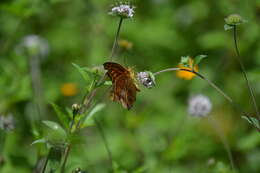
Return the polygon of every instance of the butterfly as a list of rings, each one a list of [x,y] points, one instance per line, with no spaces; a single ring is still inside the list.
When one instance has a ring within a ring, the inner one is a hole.
[[[107,62],[103,64],[105,70],[106,69],[107,70],[107,74],[112,81],[112,87],[111,96],[112,100],[121,103],[123,107],[129,110],[131,109],[133,105],[136,100],[136,95],[140,90],[137,85],[135,79],[135,74],[130,68],[126,68],[121,65],[117,63],[111,62]]]

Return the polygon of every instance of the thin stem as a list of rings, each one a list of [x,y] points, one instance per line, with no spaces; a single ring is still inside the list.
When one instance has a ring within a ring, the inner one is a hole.
[[[113,160],[112,156],[111,151],[108,144],[104,131],[97,118],[95,116],[94,118],[95,124],[96,124],[101,136],[105,146],[107,153],[108,154],[111,166],[111,168],[113,164]]]
[[[61,169],[61,173],[64,173],[67,160],[71,149],[71,144],[68,144],[68,145],[65,150],[64,158],[63,163]]]
[[[253,103],[256,113],[257,116],[260,121],[260,116],[256,100],[253,89],[250,83],[246,72],[245,67],[241,59],[240,53],[238,48],[237,39],[237,28],[235,24],[233,27],[233,32],[234,42],[236,53],[237,54],[236,58],[239,63],[241,69],[244,77],[246,81],[247,87],[248,88],[251,100]]]
[[[110,59],[111,62],[113,58],[113,57],[115,53],[116,48],[118,44],[118,40],[121,28],[123,20],[123,18],[120,18],[118,27],[115,38],[113,45],[111,54]]]
[[[31,81],[31,85],[33,92],[33,101],[36,107],[36,109],[38,113],[38,119],[42,118],[40,117],[46,114],[46,109],[45,109],[43,93],[42,84],[41,70],[40,63],[40,57],[38,56],[29,56],[29,65]]]
[[[211,81],[201,74],[193,70],[178,68],[170,68],[166,69],[159,71],[153,74],[156,75],[157,75],[164,72],[175,71],[185,71],[190,72],[194,74],[199,77],[205,81],[212,87],[217,91],[227,100],[240,112],[245,116],[246,116],[253,126],[260,132],[260,130],[256,125],[255,127],[254,123],[245,111],[242,110],[241,106],[237,105],[239,104],[234,103],[234,101],[223,91],[218,87]]]
[[[66,146],[64,154],[64,158],[61,168],[61,173],[64,173],[65,168],[68,158],[71,148],[71,143],[70,143]],[[74,133],[72,132],[75,121],[75,118],[78,113],[73,113],[73,118],[71,122],[69,130],[69,134]]]
[[[50,148],[49,152],[43,166],[43,168],[41,172],[41,173],[45,173],[45,172],[49,159],[52,148]]]
[[[227,139],[223,133],[222,129],[220,128],[218,123],[214,120],[216,119],[212,119],[214,118],[210,116],[209,119],[211,123],[215,130],[224,146],[225,151],[226,150],[231,166],[231,168],[234,172],[235,168],[234,161],[230,147],[228,143]]]
[[[218,87],[211,81],[205,77],[201,74],[193,70],[184,69],[180,68],[167,68],[169,69],[165,69],[161,71],[154,73],[154,75],[157,75],[164,72],[173,71],[187,71],[193,73],[202,79],[209,83],[209,85],[210,85],[215,89],[231,103],[233,103],[233,100]]]

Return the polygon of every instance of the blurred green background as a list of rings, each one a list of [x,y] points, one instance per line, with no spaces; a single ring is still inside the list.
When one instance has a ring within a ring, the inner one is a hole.
[[[22,173],[32,172],[39,158],[43,158],[48,154],[45,146],[40,144],[30,145],[35,139],[34,129],[42,129],[41,120],[59,121],[49,103],[54,103],[60,106],[64,111],[74,103],[80,103],[86,89],[86,83],[79,73],[72,65],[72,62],[84,67],[101,67],[104,62],[108,61],[118,23],[118,18],[107,15],[114,1],[98,0],[1,0],[0,5],[0,114],[4,116],[11,114],[15,121],[15,127],[10,132],[0,128],[0,172],[7,173],[17,172]],[[226,148],[230,148],[237,172],[250,173],[260,173],[260,137],[257,131],[244,120],[240,116],[228,102],[205,82],[198,78],[187,81],[177,78],[173,71],[159,75],[156,80],[157,86],[151,89],[141,88],[141,92],[137,96],[137,101],[130,111],[123,109],[121,105],[110,101],[108,93],[101,97],[108,91],[105,87],[99,91],[96,100],[106,103],[106,107],[96,115],[101,124],[107,139],[114,160],[118,167],[118,172],[181,173],[227,173],[232,172],[231,165]],[[216,1],[204,0],[137,0],[132,2],[137,8],[133,19],[124,20],[120,37],[121,43],[116,56],[115,61],[127,66],[131,66],[137,71],[149,70],[153,72],[178,65],[181,56],[194,56],[205,53],[209,57],[200,64],[199,71],[213,81],[237,102],[248,112],[254,116],[254,110],[250,101],[244,80],[238,64],[234,59],[235,53],[233,42],[232,31],[224,31],[224,18],[232,13],[237,13],[247,20],[246,24],[239,26],[238,33],[239,48],[248,73],[256,92],[256,97],[259,102],[260,90],[260,22],[260,1],[232,0],[220,0]],[[66,171],[70,172],[78,167],[91,173],[99,173],[108,172],[110,164],[102,139],[97,128],[93,126],[82,130],[71,150]],[[24,38],[33,34],[38,35],[49,45],[43,51],[38,63],[41,70],[41,86],[34,93],[31,84],[30,63],[34,62],[33,57],[21,51]],[[196,94],[205,94],[212,100],[213,108],[208,117],[202,118],[190,116],[187,111],[189,97]],[[34,110],[34,102],[42,103],[43,111],[40,116]],[[40,101],[35,99],[35,93],[39,95]]]

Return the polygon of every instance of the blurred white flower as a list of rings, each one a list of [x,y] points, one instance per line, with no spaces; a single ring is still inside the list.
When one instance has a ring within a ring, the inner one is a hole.
[[[139,72],[137,75],[137,77],[138,81],[142,84],[147,88],[152,88],[155,84],[155,82],[153,78],[149,72]]]
[[[200,94],[191,97],[188,102],[188,111],[190,115],[200,117],[207,116],[211,110],[212,108],[212,104],[209,98],[208,97],[201,94]]]
[[[23,37],[21,42],[17,49],[19,53],[20,52],[25,52],[32,56],[38,56],[42,58],[46,58],[49,53],[49,45],[47,40],[37,35],[28,35],[24,37]]]
[[[10,114],[6,116],[1,115],[0,118],[0,129],[7,131],[10,131],[14,129],[15,127],[15,121],[12,115]]]
[[[124,4],[122,3],[117,6],[115,6],[110,10],[112,11],[108,13],[111,15],[118,16],[124,18],[132,18],[134,15],[135,10],[134,12],[135,7],[130,5],[131,4]]]

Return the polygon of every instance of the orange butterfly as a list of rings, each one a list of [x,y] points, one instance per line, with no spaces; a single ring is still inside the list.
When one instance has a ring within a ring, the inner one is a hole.
[[[113,86],[111,94],[112,98],[113,101],[117,101],[121,103],[123,107],[129,110],[133,105],[133,104],[136,100],[136,92],[139,92],[140,90],[137,85],[135,79],[135,75],[133,71],[129,68],[126,68],[117,63],[111,62],[107,62],[103,64],[104,68],[107,70],[107,74],[112,81]]]

